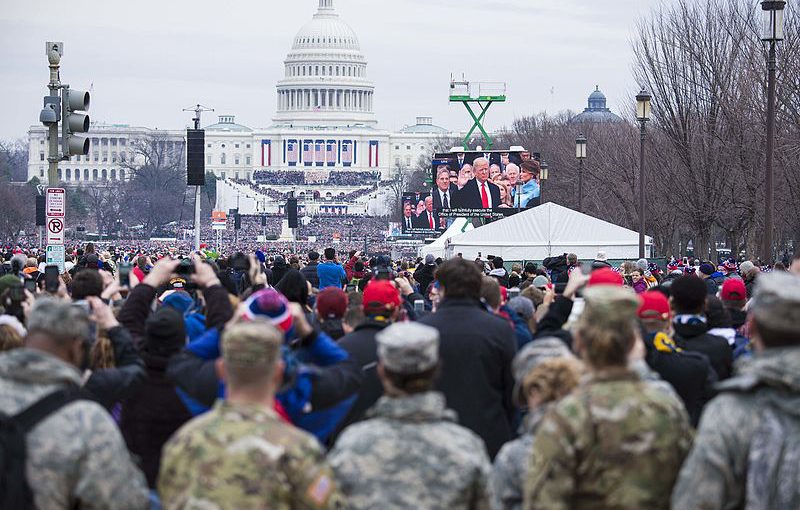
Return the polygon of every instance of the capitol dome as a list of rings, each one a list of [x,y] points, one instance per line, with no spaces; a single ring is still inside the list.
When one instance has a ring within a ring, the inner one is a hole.
[[[607,100],[605,95],[599,89],[597,85],[596,88],[588,97],[588,107],[581,113],[573,117],[570,121],[572,123],[592,123],[615,122],[620,122],[623,120],[611,111],[607,106]]]
[[[299,30],[293,41],[293,45],[285,60],[285,77],[277,83],[277,111],[274,119],[278,124],[305,126],[350,126],[355,124],[374,125],[373,100],[374,84],[366,78],[367,60],[361,52],[357,36],[351,27],[340,19],[333,6],[333,0],[319,0],[319,7],[314,17]]]

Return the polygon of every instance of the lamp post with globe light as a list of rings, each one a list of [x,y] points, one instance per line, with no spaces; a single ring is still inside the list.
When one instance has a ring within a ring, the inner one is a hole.
[[[645,175],[644,171],[645,159],[644,153],[646,134],[646,123],[650,120],[651,100],[651,96],[644,86],[636,97],[637,104],[636,113],[637,119],[640,124],[640,154],[639,177],[639,258],[645,258],[645,228],[646,222],[645,199]]]

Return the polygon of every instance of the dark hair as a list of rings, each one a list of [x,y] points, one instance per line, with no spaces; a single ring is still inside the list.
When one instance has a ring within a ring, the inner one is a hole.
[[[536,177],[538,177],[540,172],[540,166],[538,162],[534,160],[528,160],[522,162],[519,166],[521,171],[526,171],[532,174]]]
[[[697,314],[703,311],[706,300],[707,293],[706,284],[698,277],[691,275],[686,275],[674,280],[670,288],[673,309],[676,314]]]
[[[289,301],[298,303],[304,306],[308,305],[308,287],[306,278],[297,269],[289,269],[279,282],[275,285],[275,289],[282,293]]]
[[[438,280],[445,291],[445,298],[465,298],[479,300],[481,285],[483,274],[475,263],[466,260],[462,258],[455,258],[444,262],[438,267],[435,273],[435,278]]]
[[[393,387],[407,394],[414,394],[426,392],[432,390],[440,372],[438,363],[437,366],[422,372],[414,374],[398,374],[393,372],[384,366],[384,373],[386,377],[390,382]]]
[[[77,272],[70,285],[70,291],[71,295],[74,300],[82,300],[89,296],[94,296],[98,297],[102,294],[103,288],[103,281],[102,277],[97,270],[88,269],[84,269]]]
[[[503,268],[504,266],[504,260],[500,257],[495,257],[492,262],[494,268],[496,269]]]
[[[799,250],[795,252],[792,258],[792,261],[800,260],[800,250]]]
[[[724,306],[722,301],[715,296],[708,296],[706,300],[705,314],[707,318],[709,329],[718,328],[732,328],[732,322],[730,314]]]
[[[327,248],[325,248],[324,252],[324,256],[326,260],[331,260],[335,259],[336,253],[335,249],[331,247]]]
[[[315,251],[310,251],[308,254],[309,261],[310,260],[318,260],[319,258],[319,253],[318,253]]]

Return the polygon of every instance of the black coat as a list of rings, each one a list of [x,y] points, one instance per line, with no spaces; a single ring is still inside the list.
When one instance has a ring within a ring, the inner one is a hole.
[[[483,208],[480,189],[476,179],[472,179],[460,190],[453,195],[453,208],[461,208],[478,209]],[[493,208],[499,207],[500,203],[500,191],[498,185],[486,181],[488,192],[491,196],[491,203]]]
[[[732,376],[733,363],[733,352],[726,339],[715,335],[708,334],[708,325],[703,323],[691,324],[685,324],[674,322],[673,324],[675,331],[674,341],[681,348],[685,350],[699,352],[706,355],[715,371],[719,382]]]
[[[516,411],[512,402],[513,379],[511,364],[516,352],[516,338],[514,332],[506,320],[491,314],[477,301],[447,298],[442,301],[437,312],[423,317],[419,322],[437,328],[440,333],[440,351],[441,373],[436,388],[445,395],[447,406],[456,412],[460,423],[480,436],[486,444],[489,455],[493,458],[503,444],[515,436],[512,424]]]
[[[120,428],[129,450],[140,459],[140,465],[147,479],[149,487],[155,488],[159,470],[162,447],[178,428],[193,417],[176,393],[175,385],[166,378],[166,369],[168,358],[142,353],[148,376],[137,395],[123,402],[120,424]]]
[[[300,270],[301,274],[305,277],[307,281],[311,283],[314,288],[319,288],[319,278],[317,273],[318,261],[311,261],[305,266]]]
[[[419,290],[421,294],[425,295],[428,287],[434,280],[434,273],[436,269],[437,265],[431,265],[423,264],[417,268],[413,275],[414,279],[419,283]]]
[[[390,324],[386,322],[380,322],[368,319],[352,332],[341,338],[338,343],[360,367],[363,374],[362,384],[357,399],[346,416],[340,423],[331,439],[333,441],[345,427],[355,422],[363,420],[367,410],[372,407],[383,394],[383,388],[376,371],[377,361],[377,346],[375,338],[376,334]]]
[[[432,190],[431,195],[433,199],[433,206],[434,210],[438,210],[443,208],[443,204],[439,188],[435,186]],[[451,183],[449,186],[448,201],[448,208],[453,207],[452,202],[454,197],[458,190],[457,186]]]
[[[693,426],[697,426],[705,403],[713,396],[713,384],[717,382],[717,375],[705,354],[687,350],[676,352],[667,352],[656,349],[652,339],[647,339],[645,343],[647,350],[646,361],[650,367],[672,386],[683,402]]]
[[[271,277],[268,282],[273,286],[277,285],[286,274],[290,268],[286,263],[280,264],[273,264]]]

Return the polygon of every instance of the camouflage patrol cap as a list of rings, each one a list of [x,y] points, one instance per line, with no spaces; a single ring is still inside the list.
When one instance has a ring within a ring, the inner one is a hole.
[[[227,368],[236,367],[248,368],[261,367],[268,367],[274,364],[278,357],[283,340],[283,333],[270,322],[263,319],[257,319],[247,322],[240,322],[226,328],[222,336],[222,356]]]
[[[616,324],[628,319],[633,320],[637,318],[636,313],[641,301],[635,292],[630,288],[618,286],[600,285],[586,288],[583,293],[585,301],[585,306],[580,318],[581,322],[602,327],[608,325]]]
[[[382,361],[385,368],[396,374],[417,374],[434,368],[438,364],[439,331],[432,327],[413,322],[402,322],[393,324],[379,332],[376,336],[378,358]]]
[[[793,332],[800,332],[800,278],[787,272],[776,271],[761,275],[758,280],[750,307],[750,311],[758,322],[766,324],[778,331]]]

